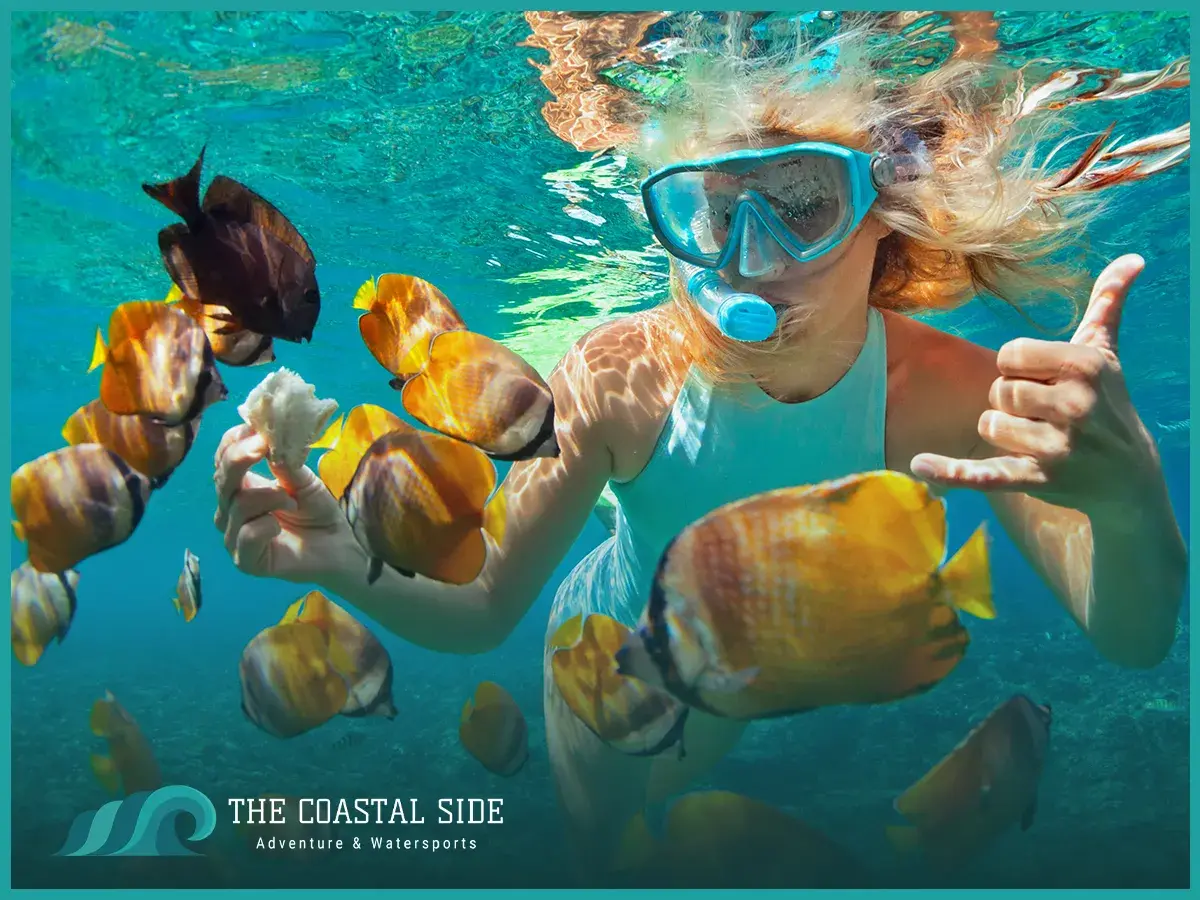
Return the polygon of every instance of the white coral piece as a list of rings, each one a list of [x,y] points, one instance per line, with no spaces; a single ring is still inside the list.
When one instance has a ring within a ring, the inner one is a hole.
[[[297,374],[286,368],[281,368],[266,376],[249,394],[245,402],[237,408],[243,420],[267,440],[269,460],[294,470],[303,465],[312,443],[317,440],[338,408],[336,401],[316,399],[314,386],[307,383]]]

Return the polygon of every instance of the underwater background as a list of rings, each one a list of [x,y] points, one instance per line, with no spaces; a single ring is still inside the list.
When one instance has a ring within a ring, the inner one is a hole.
[[[400,410],[386,374],[361,344],[351,300],[365,279],[392,271],[422,277],[443,290],[473,329],[503,340],[545,375],[573,340],[601,322],[663,300],[667,267],[636,205],[636,176],[620,158],[581,151],[552,133],[540,109],[554,98],[540,80],[526,16],[516,13],[17,13],[12,27],[12,468],[60,446],[65,418],[97,394],[98,373],[86,374],[95,332],[120,301],[163,298],[169,287],[155,233],[174,219],[139,188],[186,172],[206,143],[205,180],[226,173],[271,200],[294,221],[314,251],[324,307],[311,345],[276,342],[276,365],[222,371],[231,397],[207,412],[191,455],[154,499],[133,539],[80,565],[79,610],[68,637],[29,669],[12,660],[12,886],[551,887],[590,881],[570,861],[545,751],[540,647],[557,582],[608,534],[594,517],[516,631],[495,651],[467,658],[437,654],[406,644],[364,619],[392,654],[397,719],[340,719],[286,742],[255,729],[240,710],[237,664],[244,645],[308,588],[237,573],[213,524],[212,454],[250,388],[280,364],[296,371],[345,411],[362,402]],[[995,887],[1186,887],[1189,883],[1189,613],[1185,608],[1171,656],[1153,671],[1125,671],[1101,659],[991,520],[997,620],[968,623],[973,643],[963,663],[930,694],[891,705],[827,710],[750,727],[738,747],[697,788],[724,789],[769,802],[822,830],[863,861],[847,884]],[[1177,517],[1189,537],[1189,172],[1187,165],[1118,191],[1089,236],[1093,275],[1121,252],[1140,252],[1148,263],[1125,308],[1120,356],[1139,412],[1159,443]],[[882,835],[894,800],[1002,700],[1021,691],[1055,709],[1050,752],[1033,829],[1012,832],[951,876],[894,858]],[[167,780],[206,792],[222,820],[200,860],[54,859],[75,816],[110,799],[89,770],[89,755],[105,749],[88,729],[88,709],[107,688],[136,719],[154,748]],[[230,834],[226,799],[266,793],[321,797],[419,797],[429,823],[438,797],[504,797],[504,825],[357,828],[351,832],[403,838],[476,838],[476,851],[367,851],[298,862],[248,857]],[[1188,18],[1170,13],[999,14],[999,52],[1017,60],[1043,57],[1060,66],[1155,70],[1190,52]],[[530,760],[514,778],[492,776],[458,742],[459,711],[482,679],[503,684],[529,722]],[[1129,140],[1188,121],[1187,89],[1068,109],[1078,133],[1102,131],[1112,120]],[[1011,313],[978,302],[930,321],[994,348],[1032,328]],[[189,624],[171,606],[186,547],[200,557],[205,605]],[[952,548],[988,516],[983,497],[957,492],[949,499]],[[595,78],[652,92],[670,70],[624,63]],[[933,38],[913,59],[944,53]],[[13,566],[24,560],[23,546],[10,537]]]

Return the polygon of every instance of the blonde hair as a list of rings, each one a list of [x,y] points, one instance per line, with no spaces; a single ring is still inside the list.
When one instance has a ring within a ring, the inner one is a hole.
[[[868,299],[874,307],[908,313],[955,308],[978,294],[998,298],[1024,315],[1032,303],[1056,297],[1071,305],[1071,324],[1078,320],[1087,272],[1082,265],[1084,228],[1101,211],[1095,189],[1143,177],[1170,165],[1147,165],[1145,147],[1186,156],[1186,128],[1121,147],[1106,144],[1112,129],[1096,139],[1070,167],[1051,171],[1065,142],[1039,161],[1036,153],[1064,131],[1062,117],[1037,115],[1057,106],[1045,84],[1026,86],[1025,72],[988,59],[955,58],[919,77],[888,76],[879,65],[889,46],[879,25],[860,25],[822,41],[809,40],[799,28],[769,55],[752,56],[743,50],[750,42],[736,15],[726,21],[723,46],[686,54],[680,79],[659,108],[643,108],[644,124],[634,145],[620,149],[649,169],[711,153],[717,145],[761,146],[765,138],[830,141],[865,152],[896,150],[903,144],[923,146],[930,169],[922,177],[881,190],[870,214],[892,231],[879,243]],[[746,379],[763,353],[770,353],[783,337],[758,345],[739,344],[723,336],[687,295],[673,266],[671,293],[674,317],[698,366],[714,381]],[[1144,73],[1135,93],[1186,82],[1186,60],[1170,74]],[[702,41],[700,20],[680,40],[686,45]],[[1134,78],[1103,70],[1110,81]],[[1101,163],[1125,158],[1125,164],[1102,168]],[[837,54],[833,73],[823,64]],[[778,335],[788,334],[786,319]]]

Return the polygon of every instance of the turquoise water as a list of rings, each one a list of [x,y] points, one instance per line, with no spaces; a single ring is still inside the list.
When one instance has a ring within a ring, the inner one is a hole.
[[[545,54],[519,45],[531,32],[521,13],[19,14],[13,24],[12,466],[60,446],[61,423],[98,388],[86,371],[95,329],[119,301],[163,297],[169,285],[154,237],[171,218],[139,186],[183,173],[207,141],[206,174],[234,176],[279,205],[306,235],[316,256],[324,306],[312,345],[277,344],[278,359],[347,409],[359,403],[396,404],[385,375],[361,345],[350,300],[364,279],[389,271],[418,275],[441,287],[475,330],[503,339],[546,373],[572,339],[610,317],[661,300],[666,261],[626,202],[632,179],[611,157],[594,161],[550,133],[539,109],[551,97],[528,62]],[[108,799],[89,771],[88,756],[103,747],[88,731],[88,708],[108,688],[139,721],[169,778],[208,793],[227,824],[224,799],[268,792],[345,797],[504,797],[503,826],[412,827],[393,837],[478,839],[475,852],[398,851],[292,864],[239,862],[238,883],[283,886],[567,885],[590,875],[570,866],[546,759],[541,714],[541,643],[553,590],[567,570],[607,534],[592,520],[516,632],[495,652],[461,659],[414,648],[375,628],[393,656],[399,717],[393,722],[340,720],[284,743],[254,729],[239,710],[237,663],[242,647],[306,589],[243,576],[234,569],[213,527],[211,457],[222,432],[237,421],[236,405],[270,368],[223,371],[232,396],[206,415],[196,445],[129,543],[82,564],[78,614],[69,637],[30,669],[13,662],[13,885],[203,884],[217,876],[204,862],[170,861],[131,872],[110,861],[52,860],[75,815]],[[1188,616],[1168,660],[1150,672],[1123,671],[1100,660],[1004,538],[993,554],[999,619],[973,629],[971,653],[930,695],[884,708],[831,710],[753,728],[704,785],[771,801],[843,842],[883,884],[1072,887],[1178,887],[1188,884]],[[1020,690],[1054,706],[1052,749],[1034,830],[1009,835],[949,883],[891,860],[881,837],[892,801],[1004,697]],[[1095,270],[1122,251],[1140,252],[1148,265],[1128,304],[1122,329],[1122,360],[1137,407],[1159,442],[1177,514],[1187,534],[1189,477],[1188,165],[1124,190],[1089,236]],[[1015,56],[1143,71],[1187,55],[1190,39],[1186,17],[1165,14],[1043,15],[1000,13],[999,41]],[[458,743],[458,711],[481,679],[498,680],[515,696],[529,722],[531,759],[512,780],[489,775]],[[1080,131],[1104,128],[1115,117],[1128,138],[1172,128],[1188,119],[1187,91],[1163,91],[1123,103],[1083,105],[1073,119]],[[1029,329],[1020,320],[976,303],[936,321],[992,348]],[[184,624],[170,603],[186,546],[200,557],[206,602],[196,621]],[[987,515],[981,498],[964,494],[951,499],[952,545]]]

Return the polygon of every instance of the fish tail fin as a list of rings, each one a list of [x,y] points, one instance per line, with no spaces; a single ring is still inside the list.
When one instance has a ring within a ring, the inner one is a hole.
[[[198,159],[189,172],[184,175],[163,183],[142,185],[144,192],[177,214],[190,225],[202,216],[202,212],[199,187],[202,167],[206,149],[206,145],[201,149]]]
[[[90,373],[101,366],[106,362],[108,351],[104,338],[102,330],[98,327],[96,333],[92,356],[87,372]]]
[[[23,525],[17,520],[11,520],[12,527],[14,534],[18,541],[22,542],[26,542],[26,534]]]
[[[335,447],[340,436],[344,425],[345,415],[339,417],[329,425],[319,438],[314,443],[310,445],[310,449],[331,449]]]
[[[376,284],[374,278],[369,278],[360,287],[356,293],[353,300],[353,308],[368,311],[372,309],[375,300],[377,296]]]
[[[951,605],[977,618],[989,620],[996,618],[996,611],[993,604],[986,527],[982,523],[959,550],[941,569],[940,576],[944,593]]]
[[[920,847],[920,835],[918,829],[912,826],[894,826],[890,825],[885,827],[886,837],[893,848],[899,852],[908,854],[917,852]]]
[[[114,794],[120,792],[120,782],[119,775],[114,761],[111,757],[93,753],[90,757],[90,766],[96,778],[107,791]]]

